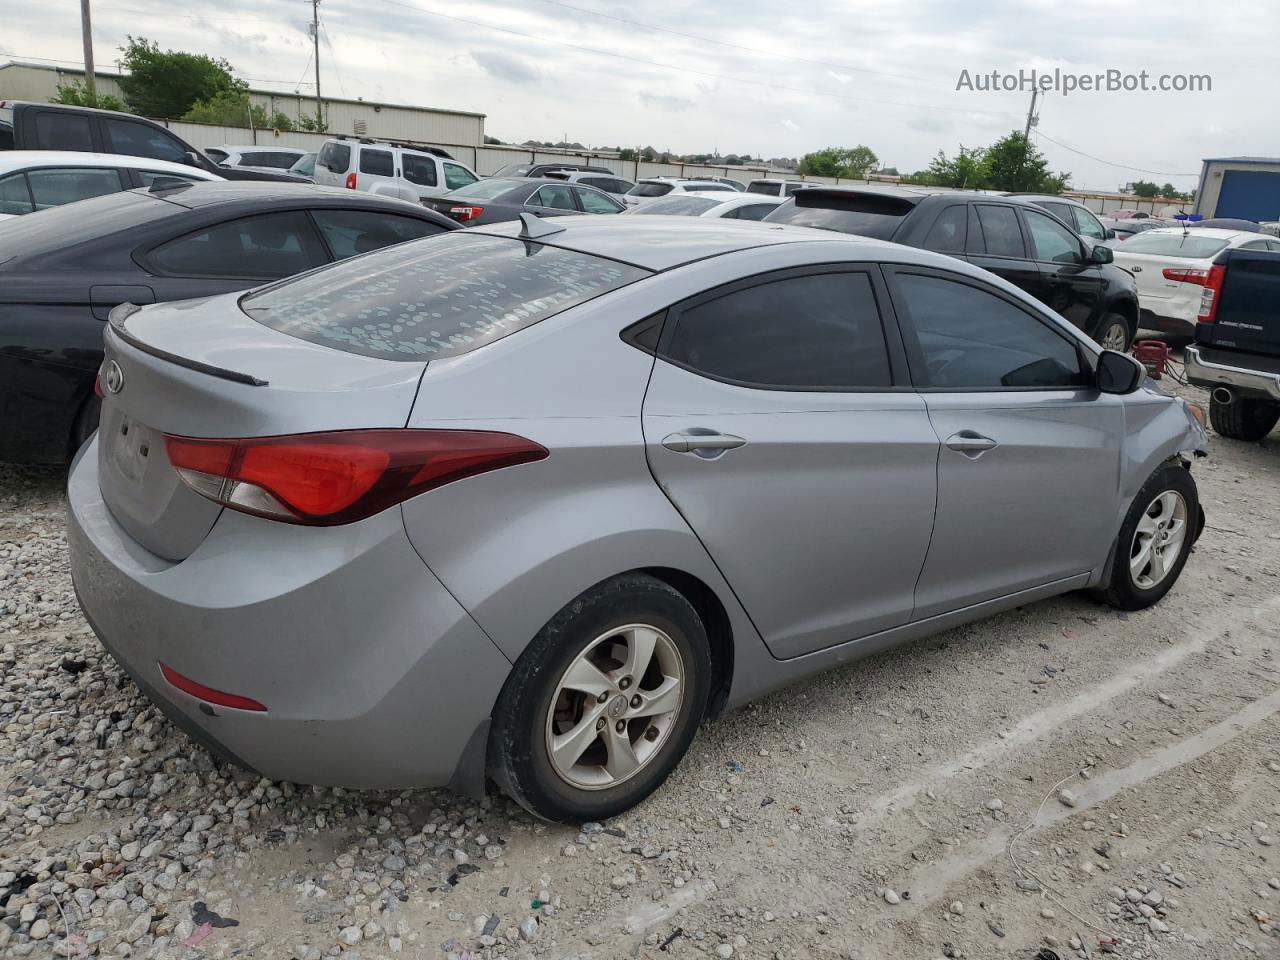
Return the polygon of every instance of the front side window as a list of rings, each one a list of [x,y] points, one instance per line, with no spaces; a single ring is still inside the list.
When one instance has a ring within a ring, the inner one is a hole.
[[[373,175],[390,177],[394,175],[394,167],[393,156],[389,151],[368,149],[367,148],[360,151],[359,168],[361,173]]]
[[[298,210],[244,218],[220,224],[170,241],[152,250],[148,255],[149,262],[161,272],[173,275],[242,278],[281,278],[326,263],[328,259],[305,214]]]
[[[660,352],[663,358],[703,375],[748,386],[819,391],[887,387],[891,384],[889,361],[878,307],[868,274],[857,272],[839,272],[788,277],[740,289],[713,299],[701,301],[678,312],[674,330]]]
[[[1014,388],[1075,389],[1088,385],[1088,377],[1075,343],[1023,309],[987,291],[965,283],[928,275],[898,273],[895,278],[925,366],[928,387],[955,390],[998,390]]]
[[[27,174],[33,201],[37,210],[59,206],[79,200],[121,191],[124,187],[116,170],[103,168],[60,168],[33,170]]]
[[[36,133],[39,149],[81,151],[92,151],[93,147],[90,131],[90,122],[88,116],[49,110],[41,110],[36,113]]]
[[[419,362],[467,353],[586,301],[650,275],[647,270],[586,254],[506,237],[492,237],[459,230],[391,248],[277,284],[241,299],[242,310],[267,327],[325,346],[365,356]]]
[[[1016,212],[1012,207],[983,204],[977,204],[976,209],[985,243],[986,253],[991,256],[1019,258],[1024,258],[1026,254]]]
[[[529,202],[533,205],[557,209],[576,211],[577,207],[574,201],[573,192],[567,185],[548,185],[541,187]]]
[[[105,123],[107,141],[111,152],[181,163],[186,162],[186,150],[182,144],[163,130],[144,123],[126,120],[108,119]]]
[[[576,190],[585,213],[598,214],[617,214],[624,208],[604,194],[589,188]]]
[[[447,189],[453,190],[475,183],[478,179],[472,172],[462,165],[445,161],[443,164]]]
[[[435,159],[431,157],[407,153],[401,155],[404,178],[417,185],[433,187],[438,185],[438,178]]]
[[[313,210],[312,215],[335,258],[342,259],[395,244],[443,232],[444,228],[428,221],[376,212],[357,210]]]
[[[25,174],[17,173],[0,178],[0,214],[17,216],[32,212],[34,208],[28,188]]]
[[[1071,231],[1050,217],[1032,210],[1025,210],[1024,214],[1029,231],[1034,258],[1041,261],[1068,264],[1079,264],[1084,261],[1079,240]]]

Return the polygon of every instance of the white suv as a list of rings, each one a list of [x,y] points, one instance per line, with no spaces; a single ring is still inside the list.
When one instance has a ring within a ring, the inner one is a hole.
[[[337,138],[326,141],[318,151],[314,171],[314,182],[321,185],[344,187],[419,202],[428,197],[437,197],[481,179],[467,166],[451,158],[442,151],[430,152],[431,148],[417,149],[389,142]]]
[[[684,179],[671,177],[653,177],[639,180],[623,199],[628,206],[635,206],[655,198],[669,195],[689,193],[714,193],[732,194],[738,192],[727,184],[711,180]]]
[[[822,186],[823,184],[810,181],[794,180],[754,179],[747,185],[746,192],[755,194],[785,198],[793,195],[798,190],[816,186]]]

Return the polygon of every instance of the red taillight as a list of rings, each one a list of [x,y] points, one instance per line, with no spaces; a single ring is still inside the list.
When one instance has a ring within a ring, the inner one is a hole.
[[[1162,273],[1165,278],[1171,281],[1189,283],[1203,286],[1207,282],[1210,272],[1202,269],[1165,268]]]
[[[163,676],[171,685],[196,698],[211,704],[242,710],[265,712],[268,708],[256,700],[238,695],[212,689],[178,673],[161,662],[159,666]]]
[[[347,175],[345,182],[345,188],[353,190],[357,189],[357,175],[354,171]]]
[[[372,429],[245,439],[205,439],[165,436],[166,452],[172,464],[189,488],[216,502],[242,512],[288,522],[311,525],[336,525],[362,519],[427,490],[498,468],[545,459],[549,452],[537,443],[512,434],[484,431],[419,429]]]
[[[1225,266],[1215,264],[1211,268],[1205,281],[1197,318],[1198,322],[1208,324],[1214,322],[1217,307],[1225,277]]]
[[[484,208],[479,206],[469,205],[467,206],[451,206],[448,211],[450,216],[457,221],[461,223],[467,223],[480,217],[484,213]]]

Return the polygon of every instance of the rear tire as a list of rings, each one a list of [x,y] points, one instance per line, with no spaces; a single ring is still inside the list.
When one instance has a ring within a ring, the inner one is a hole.
[[[81,408],[77,415],[72,428],[68,460],[72,459],[98,429],[101,412],[101,399],[95,395],[90,395]]]
[[[1099,590],[1101,599],[1120,610],[1137,610],[1151,606],[1164,597],[1178,579],[1200,529],[1200,512],[1197,487],[1189,471],[1180,465],[1167,463],[1156,470],[1138,492],[1120,528],[1109,582]]]
[[[688,600],[668,584],[645,574],[623,574],[594,587],[563,608],[541,630],[515,664],[494,710],[489,745],[490,773],[501,789],[532,814],[554,822],[577,822],[610,818],[636,805],[661,785],[686,752],[707,707],[711,670],[709,648],[703,623]]]
[[[1280,403],[1268,399],[1239,397],[1229,404],[1222,404],[1210,397],[1210,421],[1214,430],[1221,436],[1246,441],[1259,441],[1269,433],[1280,419]]]
[[[1107,313],[1099,325],[1097,342],[1106,349],[1121,352],[1127,352],[1133,340],[1133,332],[1128,321],[1124,316],[1117,313]]]

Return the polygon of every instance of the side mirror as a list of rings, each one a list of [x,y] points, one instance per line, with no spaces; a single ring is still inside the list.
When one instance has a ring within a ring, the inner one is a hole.
[[[1116,232],[1114,228],[1105,228],[1105,239],[1111,240],[1116,238]]]
[[[183,162],[184,164],[203,169],[204,165],[197,156],[194,151],[186,151],[184,155]]]
[[[1101,244],[1096,244],[1092,248],[1088,259],[1090,263],[1097,264],[1106,264],[1114,261],[1114,253],[1112,249]]]
[[[1104,393],[1123,395],[1134,392],[1141,383],[1146,374],[1146,369],[1140,362],[1130,355],[1105,349],[1099,356],[1095,374],[1095,382],[1098,390]]]

